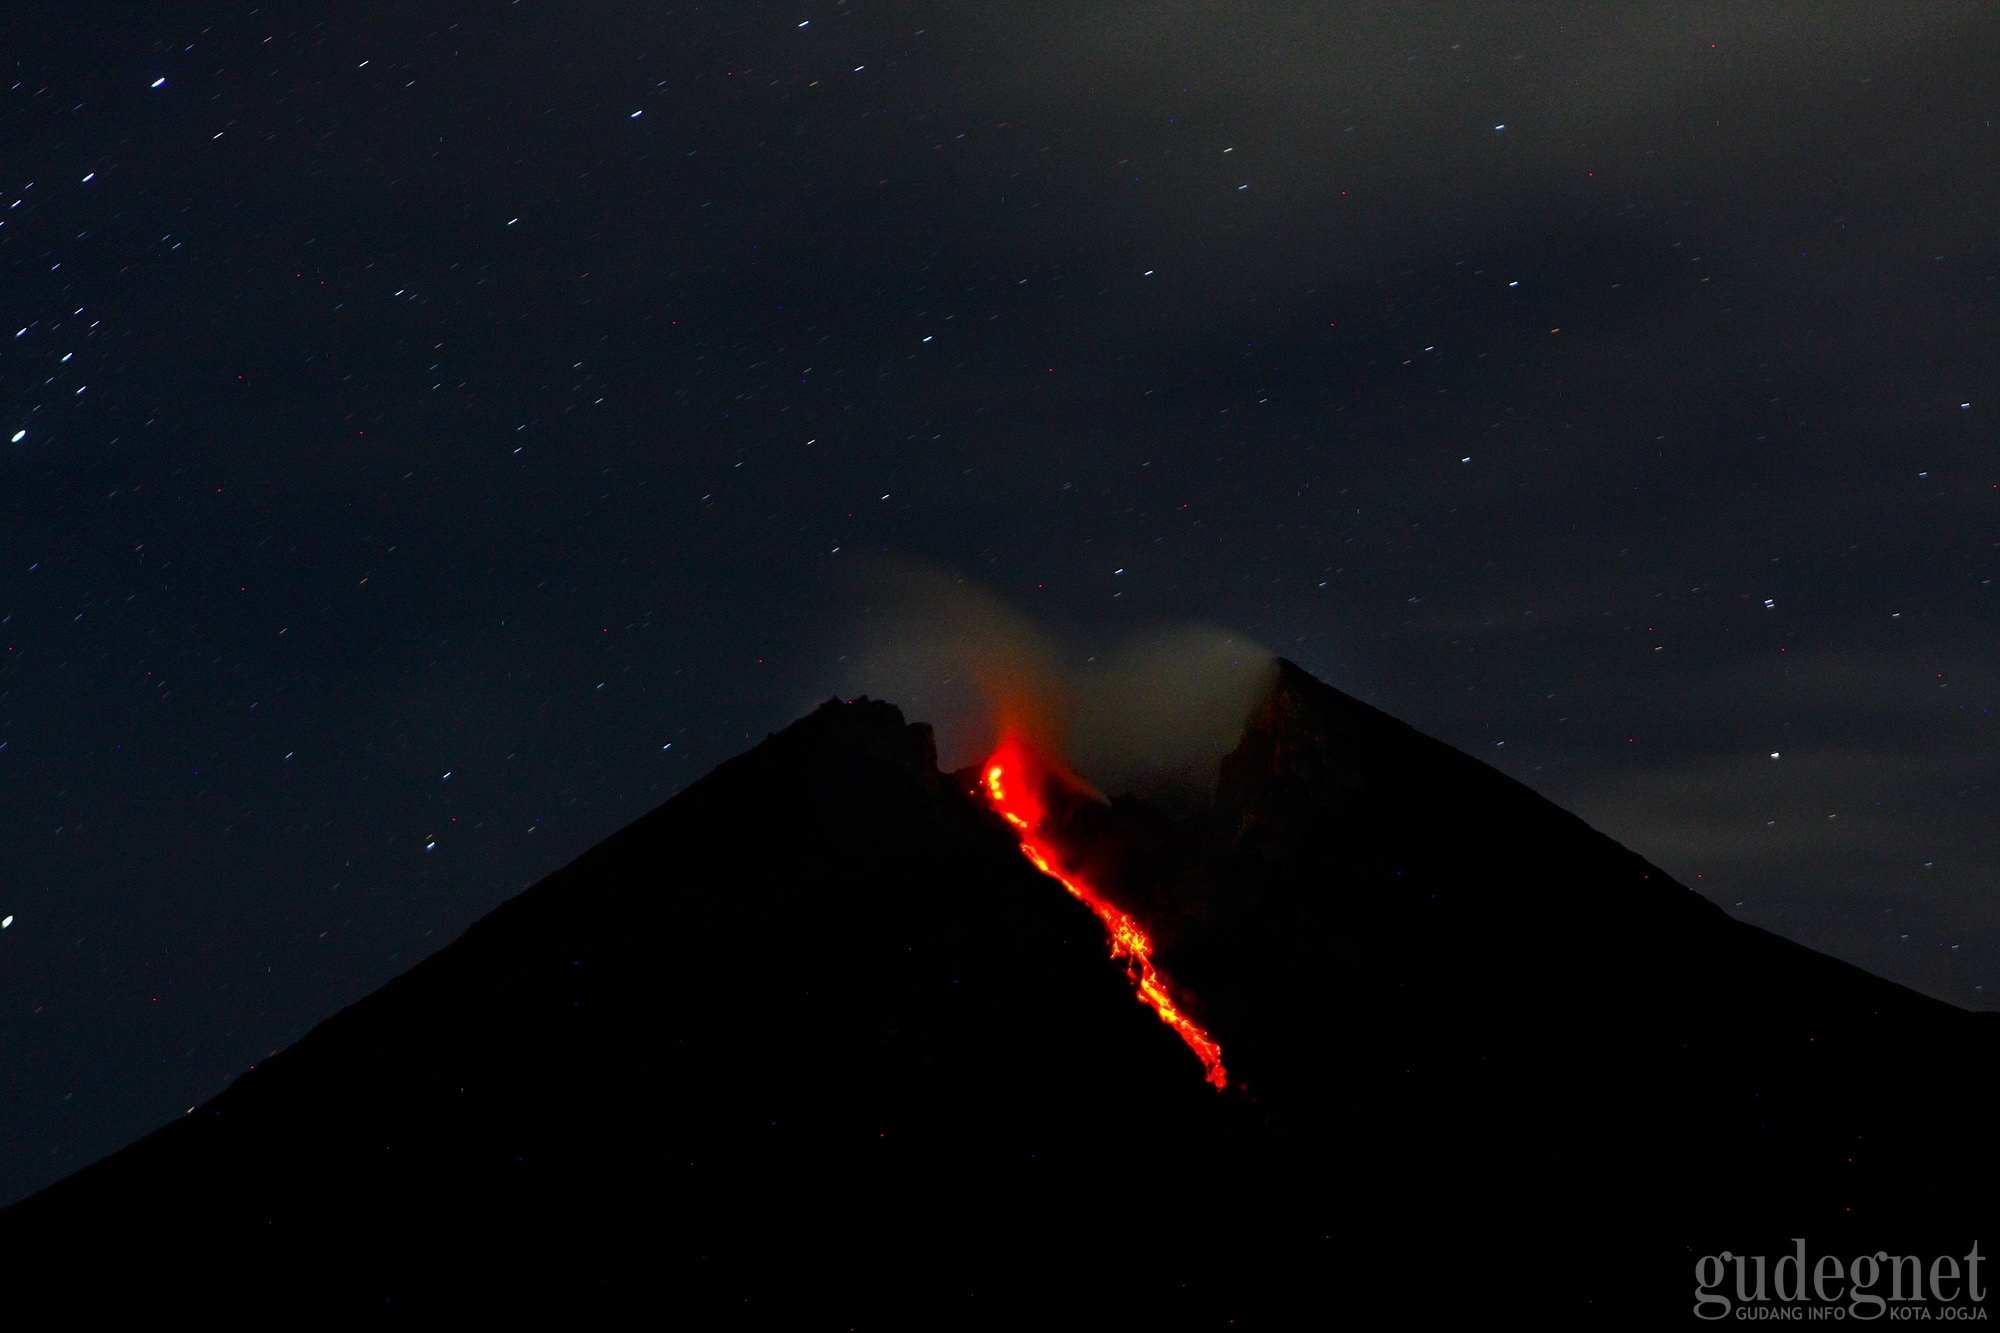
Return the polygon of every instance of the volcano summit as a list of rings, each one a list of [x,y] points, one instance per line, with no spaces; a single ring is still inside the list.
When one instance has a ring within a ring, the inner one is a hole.
[[[1302,1320],[1425,1323],[1452,1312],[1532,1310],[1538,1323],[1627,1324],[1691,1319],[1690,1271],[1711,1253],[1870,1252],[1993,1251],[2000,1021],[1948,1007],[1743,924],[1507,777],[1280,663],[1203,812],[1175,820],[1128,796],[1106,801],[1052,759],[1009,752],[961,773],[940,773],[929,731],[879,701],[829,702],[514,899],[439,953],[149,1138],[0,1214],[0,1264],[15,1308],[259,1309],[290,1314],[534,1309],[673,1319],[698,1327],[1298,1326]]]

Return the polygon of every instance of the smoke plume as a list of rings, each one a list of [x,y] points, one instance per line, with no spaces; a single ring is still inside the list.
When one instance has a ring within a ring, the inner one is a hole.
[[[1106,793],[1132,792],[1177,815],[1205,806],[1213,796],[1219,759],[1236,745],[1246,718],[1276,677],[1275,658],[1252,640],[1208,626],[1184,623],[1136,636],[1084,668],[1067,754],[1076,767]]]
[[[948,770],[979,762],[1010,731],[1050,754],[1065,755],[1081,775],[1107,794],[1132,792],[1177,813],[1200,807],[1212,797],[1219,759],[1232,748],[1252,707],[1275,676],[1272,654],[1244,636],[1197,624],[1168,624],[1116,638],[1051,633],[965,579],[918,565],[877,563],[856,574],[848,591],[855,606],[841,659],[840,693],[885,698],[936,730],[941,765]]]

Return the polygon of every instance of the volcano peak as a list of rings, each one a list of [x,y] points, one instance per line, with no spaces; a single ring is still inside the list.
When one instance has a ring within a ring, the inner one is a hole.
[[[1522,785],[1285,664],[1222,763],[1213,807],[1183,819],[1078,788],[1041,827],[1061,866],[1138,923],[1175,1003],[1228,1053],[1231,1086],[1217,1095],[1180,1033],[1134,1002],[1132,957],[1108,957],[1105,914],[1036,868],[976,770],[941,775],[930,729],[876,700],[830,701],[491,913],[462,937],[151,1137],[0,1214],[0,1264],[18,1309],[205,1309],[245,1298],[290,1314],[537,1309],[722,1323],[1108,1324],[1444,1317],[1519,1296],[1559,1253],[1570,1300],[1679,1313],[1689,1247],[1877,1246],[1957,1245],[1990,1217],[2000,1178],[1981,1115],[1995,1093],[1997,1026],[1740,923]]]

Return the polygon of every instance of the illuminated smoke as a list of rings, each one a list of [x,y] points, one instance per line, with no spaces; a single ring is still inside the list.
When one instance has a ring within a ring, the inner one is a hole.
[[[1076,696],[1055,649],[1034,626],[983,590],[949,574],[908,564],[882,562],[862,568],[848,593],[862,604],[841,675],[843,698],[864,694],[896,703],[910,719],[930,723],[936,734],[941,766],[948,771],[977,763],[1009,732],[1022,736],[1044,752],[1062,754]]]
[[[1052,637],[975,584],[938,570],[884,562],[864,567],[847,592],[859,608],[840,676],[843,697],[865,694],[894,702],[911,718],[934,726],[942,768],[953,771],[984,759],[1006,734],[1016,735],[1044,754],[1063,756],[1102,792],[1138,794],[1176,815],[1201,807],[1212,797],[1220,758],[1234,747],[1251,709],[1276,676],[1271,653],[1245,637],[1198,624],[1163,625],[1105,646],[1058,648]]]

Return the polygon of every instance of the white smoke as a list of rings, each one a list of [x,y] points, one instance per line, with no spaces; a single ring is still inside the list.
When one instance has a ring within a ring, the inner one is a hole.
[[[882,562],[860,569],[845,591],[855,608],[840,639],[839,692],[846,698],[864,694],[896,703],[911,720],[929,722],[936,733],[941,767],[949,771],[983,760],[1005,730],[1016,730],[1038,746],[1066,756],[1081,775],[1107,794],[1131,792],[1181,814],[1212,798],[1219,759],[1235,745],[1247,715],[1275,676],[1274,657],[1246,636],[1199,624],[1165,624],[1095,649],[1066,649],[1034,623],[970,581],[932,568]]]
[[[1132,792],[1176,814],[1203,807],[1212,799],[1220,758],[1235,747],[1251,710],[1276,679],[1273,654],[1246,637],[1203,625],[1164,626],[1122,644],[1083,669],[1067,755],[1080,771],[1106,793]]]

